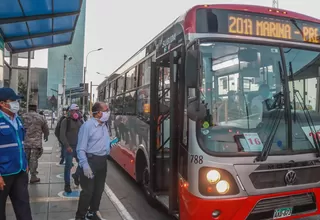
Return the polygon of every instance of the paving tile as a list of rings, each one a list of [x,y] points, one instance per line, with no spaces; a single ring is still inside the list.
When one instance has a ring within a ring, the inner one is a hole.
[[[78,206],[78,201],[76,200],[71,200],[73,201],[68,201],[50,202],[49,205],[49,213],[56,212],[69,212],[76,211]]]
[[[33,220],[43,220],[47,219],[48,213],[39,213],[37,214],[33,214],[32,217]],[[16,218],[13,214],[13,216],[7,216],[7,218],[5,219],[10,220],[16,220]]]
[[[48,197],[49,195],[49,189],[50,185],[48,184],[31,184],[33,185],[29,185],[29,196],[32,197]]]
[[[31,203],[30,205],[32,214],[47,213],[48,208],[48,204],[47,202],[44,202],[40,203]],[[14,215],[14,211],[11,204],[6,204],[6,212],[7,216],[11,216]]]
[[[66,220],[73,219],[78,206],[78,202],[77,198],[70,200],[62,197],[60,201],[59,193],[64,191],[64,179],[56,176],[60,174],[63,178],[64,167],[56,164],[60,159],[60,154],[58,144],[55,139],[54,135],[50,135],[48,142],[44,143],[45,150],[52,149],[52,152],[45,151],[39,161],[38,176],[41,180],[41,182],[37,184],[33,184],[29,185],[29,192],[31,200],[31,209],[33,216],[33,220]],[[108,220],[120,220],[122,219],[114,206],[106,194],[103,194],[101,201],[100,210],[101,214]],[[8,200],[6,207],[7,220],[12,220],[16,219],[14,213],[10,200]],[[72,189],[76,190],[79,189],[75,187]],[[47,199],[51,201],[43,201]]]

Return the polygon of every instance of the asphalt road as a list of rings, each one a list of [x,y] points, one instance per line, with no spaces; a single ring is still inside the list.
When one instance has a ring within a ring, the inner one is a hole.
[[[136,182],[119,166],[111,160],[109,160],[108,164],[107,183],[110,188],[118,198],[127,210],[132,216],[136,220],[174,220],[175,218],[169,216],[166,211],[161,205],[156,209],[150,206],[147,202],[144,196],[142,191]]]

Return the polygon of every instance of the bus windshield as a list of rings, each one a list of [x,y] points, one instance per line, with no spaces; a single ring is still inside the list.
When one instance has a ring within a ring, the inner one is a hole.
[[[289,85],[285,85],[285,69],[282,62],[280,48],[276,46],[267,46],[248,44],[214,42],[216,43],[202,43],[200,47],[203,69],[201,93],[202,102],[206,104],[209,112],[209,119],[197,123],[197,132],[199,143],[204,150],[215,153],[236,153],[240,152],[255,153],[261,152],[266,143],[271,145],[270,155],[275,154],[284,154],[302,152],[311,152],[315,150],[312,138],[312,130],[307,122],[309,112],[316,128],[320,129],[320,115],[314,110],[316,105],[315,89],[316,77],[318,73],[318,68],[313,68],[309,66],[316,61],[320,53],[287,48],[283,48],[285,55],[287,73],[291,75]],[[287,143],[288,137],[288,114],[291,110],[292,114],[292,143]],[[290,107],[285,104],[284,88],[288,88],[290,95]]]

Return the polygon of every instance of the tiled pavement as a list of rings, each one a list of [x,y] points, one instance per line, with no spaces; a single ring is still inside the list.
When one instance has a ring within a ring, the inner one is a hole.
[[[37,184],[30,184],[29,188],[31,207],[33,216],[33,220],[68,220],[74,218],[77,207],[78,201],[79,189],[75,188],[73,189],[73,193],[69,195],[65,195],[63,191],[64,186],[63,175],[63,167],[58,164],[60,153],[58,145],[52,129],[51,132],[48,143],[43,143],[44,149],[44,153],[40,159],[38,171],[39,173],[38,177],[41,178],[41,182]],[[101,202],[100,211],[105,220],[120,220],[122,219],[112,202],[104,192]],[[9,199],[8,199],[6,212],[7,214],[7,220],[14,220],[16,219]]]

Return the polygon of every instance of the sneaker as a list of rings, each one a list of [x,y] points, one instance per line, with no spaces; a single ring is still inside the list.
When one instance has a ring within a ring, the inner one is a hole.
[[[61,159],[59,163],[61,165],[65,164],[64,163],[64,159]]]
[[[72,173],[72,177],[74,180],[75,185],[78,186],[80,185],[79,178],[77,175],[73,174]]]
[[[104,217],[103,219],[99,211],[95,212],[88,211],[86,215],[86,219],[89,220],[105,220]]]
[[[65,184],[64,192],[65,191],[67,193],[71,193],[72,191],[70,185],[71,184]]]

